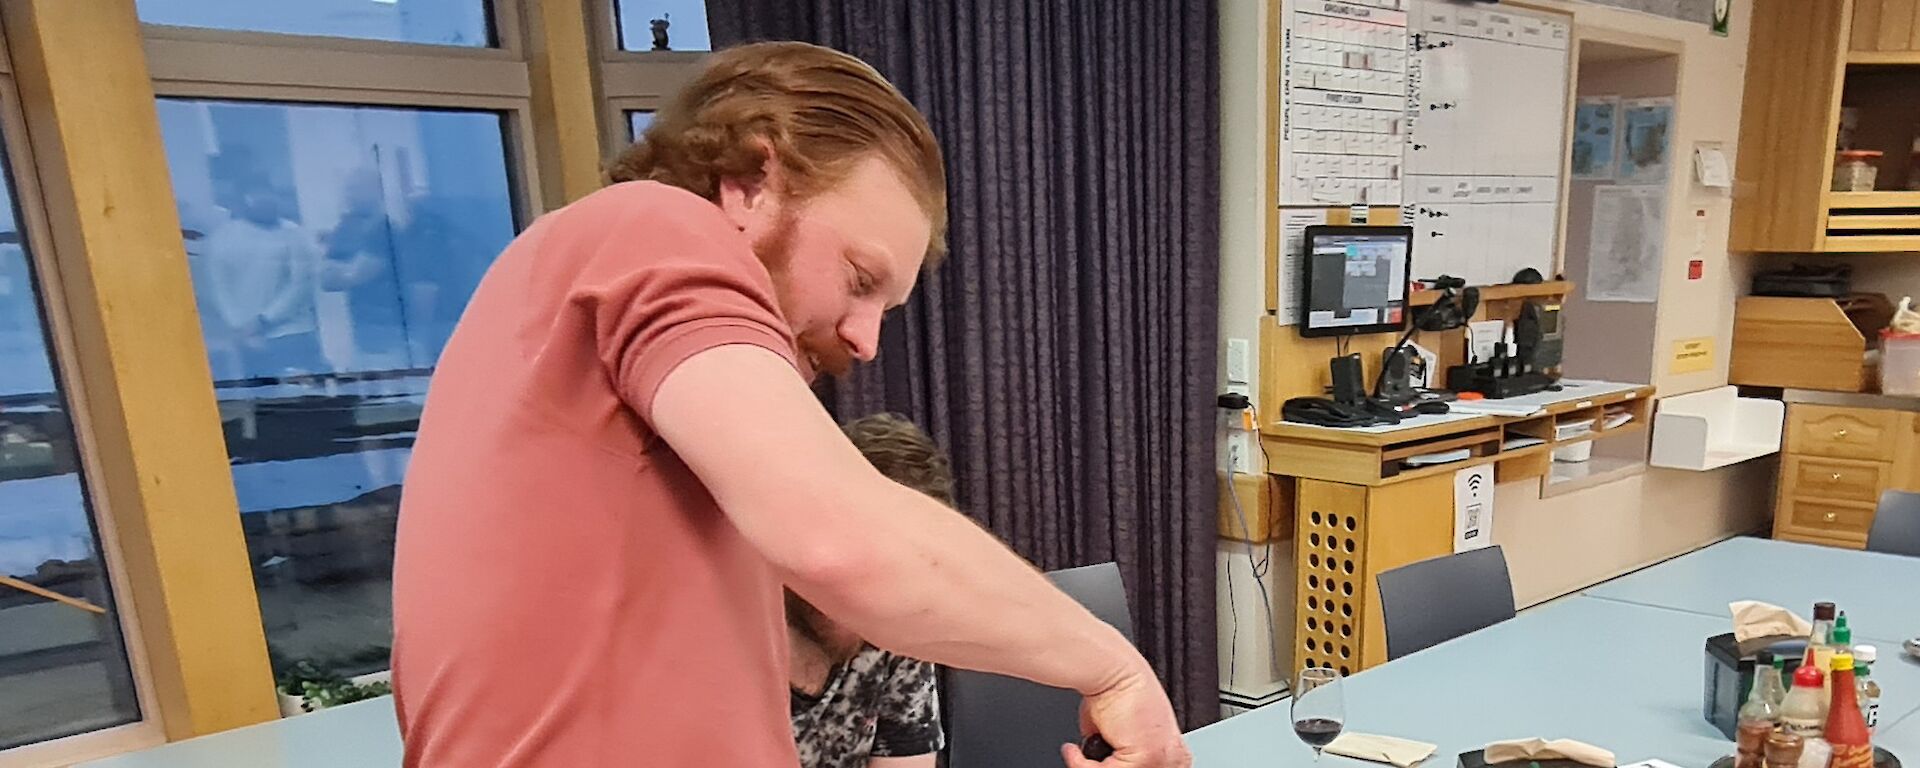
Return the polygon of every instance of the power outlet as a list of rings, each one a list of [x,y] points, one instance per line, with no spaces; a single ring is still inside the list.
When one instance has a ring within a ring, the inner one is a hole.
[[[1228,451],[1232,471],[1239,474],[1252,474],[1256,471],[1253,466],[1252,453],[1254,449],[1253,438],[1253,433],[1238,429],[1229,431],[1227,439]]]
[[[1250,344],[1248,340],[1237,338],[1228,338],[1227,343],[1226,368],[1226,379],[1228,383],[1239,384],[1251,384],[1250,364]]]

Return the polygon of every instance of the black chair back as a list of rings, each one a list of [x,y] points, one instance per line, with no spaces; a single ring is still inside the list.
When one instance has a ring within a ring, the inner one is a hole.
[[[1515,605],[1509,572],[1502,547],[1493,546],[1421,561],[1381,573],[1377,578],[1389,661],[1514,617]]]
[[[1914,493],[1888,490],[1880,497],[1866,545],[1868,551],[1920,557],[1920,493]]]
[[[942,668],[942,695],[947,737],[944,765],[951,768],[1059,768],[1061,744],[1080,742],[1079,713],[1080,695],[1073,691],[1049,687],[1011,677],[964,670]],[[1051,572],[1047,576],[1063,591],[1083,604],[1097,617],[1118,628],[1131,642],[1133,635],[1126,592],[1117,564],[1112,562]]]

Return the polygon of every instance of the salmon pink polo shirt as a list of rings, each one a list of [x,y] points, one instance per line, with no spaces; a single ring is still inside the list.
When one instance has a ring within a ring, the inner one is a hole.
[[[682,361],[712,347],[746,343],[774,351],[801,370],[767,270],[715,204],[675,187],[642,181],[611,186],[539,219],[497,257],[466,309],[433,376],[403,492],[394,577],[394,685],[407,766],[587,768],[598,766],[794,766],[797,761],[788,716],[786,633],[778,577],[723,514],[704,485],[650,427],[650,406],[659,384]]]

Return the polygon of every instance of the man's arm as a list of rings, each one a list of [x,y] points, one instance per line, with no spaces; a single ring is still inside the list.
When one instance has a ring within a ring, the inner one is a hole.
[[[937,764],[937,756],[932,753],[907,757],[870,757],[866,768],[934,768]]]
[[[1186,765],[1187,758],[1165,694],[1142,657],[1123,636],[1051,585],[1041,574],[968,519],[918,493],[887,480],[859,455],[785,360],[758,346],[730,344],[694,354],[665,376],[650,405],[650,421],[659,434],[701,479],[733,523],[779,569],[796,592],[876,645],[918,659],[1020,677],[1087,695],[1087,714],[1117,750],[1114,764]],[[1070,765],[1092,765],[1077,759],[1077,748],[1069,748]]]

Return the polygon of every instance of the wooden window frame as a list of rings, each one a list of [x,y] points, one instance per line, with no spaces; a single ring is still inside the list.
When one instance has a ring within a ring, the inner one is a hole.
[[[33,281],[29,288],[39,298],[50,363],[56,373],[58,390],[66,405],[66,416],[75,439],[87,512],[93,519],[108,587],[114,597],[114,613],[133,680],[140,717],[131,722],[0,751],[0,768],[69,764],[164,743],[164,735],[137,619],[108,494],[96,482],[101,470],[99,454],[89,448],[93,419],[87,407],[86,386],[76,366],[78,355],[65,296],[57,289],[62,283],[25,119],[4,35],[0,35],[0,142],[17,210]]]

